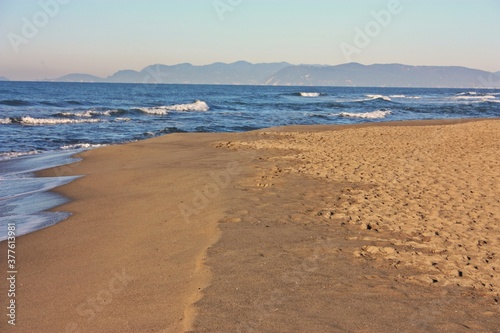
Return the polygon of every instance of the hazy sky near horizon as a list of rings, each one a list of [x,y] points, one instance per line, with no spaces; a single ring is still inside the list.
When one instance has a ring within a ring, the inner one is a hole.
[[[451,65],[471,67],[489,71],[500,71],[500,0],[241,0],[0,0],[0,75],[15,80],[35,80],[58,77],[70,73],[86,73],[104,77],[122,69],[140,70],[148,65],[160,63],[169,65],[187,62],[197,65],[245,60],[253,63],[286,61],[295,64],[325,64],[334,65],[353,61],[365,64],[380,63],[400,63],[412,65]]]

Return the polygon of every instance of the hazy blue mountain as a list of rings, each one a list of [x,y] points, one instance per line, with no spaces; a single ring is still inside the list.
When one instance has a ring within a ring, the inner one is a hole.
[[[102,82],[103,80],[102,78],[88,74],[72,73],[56,79],[55,80],[51,80],[49,81],[68,82]]]
[[[0,81],[10,81],[8,78],[1,76],[0,77]]]
[[[69,74],[53,81],[94,82],[151,83],[208,84],[276,85],[315,86],[360,86],[383,87],[495,87],[500,88],[500,74],[463,67],[451,66],[411,66],[399,64],[384,64],[364,65],[357,63],[350,63],[334,66],[306,65],[291,65],[285,62],[254,64],[243,61],[228,64],[218,62],[209,65],[197,66],[187,63],[172,65],[163,65],[159,64],[148,66],[140,71],[130,70],[121,70],[106,78],[102,78],[85,74]]]
[[[271,63],[253,64],[243,61],[239,61],[231,64],[219,63],[214,63],[209,65],[197,66],[187,63],[172,65],[151,65],[138,72],[133,70],[121,70],[106,78],[100,78],[89,75],[87,79],[83,74],[70,74],[54,80],[55,81],[119,82],[130,83],[173,83],[196,84],[261,84],[272,75],[281,69],[291,65],[285,62],[277,63]]]
[[[397,64],[386,64],[364,65],[357,63],[349,63],[344,65],[332,66],[300,65],[287,67],[277,72],[265,82],[269,85],[292,85],[315,86],[362,86],[403,87],[455,87],[459,88],[470,87],[500,87],[500,78],[489,72],[457,66],[412,66]]]
[[[134,70],[121,70],[104,79],[103,80],[103,81],[108,82],[125,82],[132,83],[141,82],[141,77],[140,73]]]
[[[279,63],[273,63],[253,64],[243,61],[239,61],[234,63],[228,64],[218,62],[209,65],[197,66],[187,63],[169,66],[157,64],[146,67],[140,73],[141,81],[136,82],[151,83],[164,83],[205,84],[261,84],[269,77],[281,69],[291,65],[285,62]]]

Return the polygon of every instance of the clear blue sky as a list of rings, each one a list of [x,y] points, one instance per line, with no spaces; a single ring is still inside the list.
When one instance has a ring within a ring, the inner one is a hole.
[[[189,62],[197,65],[242,60],[253,62],[272,62],[285,61],[296,64],[338,64],[354,61],[366,64],[379,63],[402,63],[412,65],[454,65],[471,67],[491,71],[500,71],[500,0],[400,0],[397,12],[378,23],[371,13],[389,9],[391,0],[141,0],[0,0],[0,76],[18,80],[32,80],[56,77],[75,72],[107,76],[121,69],[141,69],[150,64],[173,64]],[[356,38],[359,30],[366,31],[367,27],[372,29],[368,41]],[[32,23],[37,31],[28,28]]]

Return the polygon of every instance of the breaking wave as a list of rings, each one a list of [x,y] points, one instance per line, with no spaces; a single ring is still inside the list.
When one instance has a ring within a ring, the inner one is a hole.
[[[453,99],[458,100],[465,100],[480,101],[484,101],[496,99],[496,96],[489,94],[470,94],[468,95],[458,95],[453,98]]]
[[[478,93],[474,91],[471,91],[467,92],[462,92],[455,94],[458,96],[473,96],[478,95]]]
[[[164,115],[171,111],[199,111],[203,112],[209,110],[209,107],[206,102],[198,100],[194,101],[196,102],[184,104],[179,104],[164,106],[155,107],[139,108],[137,109],[143,112],[148,114],[159,115]]]
[[[302,97],[317,97],[321,96],[321,93],[317,92],[300,92],[298,95]]]
[[[0,153],[0,160],[4,160],[11,159],[19,157],[24,156],[39,154],[40,152],[41,151],[33,150],[32,151],[24,152],[6,152]]]
[[[34,125],[52,125],[65,124],[88,123],[95,123],[101,121],[97,119],[81,119],[77,120],[73,119],[55,118],[35,118],[28,116],[24,116],[22,117],[18,117],[8,118],[11,122],[1,122],[6,124],[13,123],[11,124]]]
[[[421,97],[419,96],[414,96],[398,95],[392,95],[388,96],[391,98],[402,99],[421,99]]]
[[[360,118],[365,119],[377,119],[384,118],[392,113],[390,110],[375,110],[377,111],[362,113],[358,113],[342,112],[335,115],[342,117]]]
[[[109,110],[103,111],[91,110],[87,110],[89,111],[75,112],[65,112],[57,113],[56,116],[65,117],[72,117],[87,118],[99,116],[110,116],[124,113],[124,111],[122,110]]]
[[[348,101],[345,102],[352,103],[361,103],[377,101],[389,102],[393,102],[392,101],[391,97],[382,95],[374,94],[370,94],[363,96],[366,98]]]
[[[82,149],[87,149],[98,148],[108,146],[104,144],[99,144],[81,143],[77,143],[79,144],[74,144],[66,145],[59,148],[63,150]]]
[[[369,94],[364,96],[368,98],[364,100],[376,100],[378,99],[386,101],[392,101],[390,97],[382,95],[377,95]]]

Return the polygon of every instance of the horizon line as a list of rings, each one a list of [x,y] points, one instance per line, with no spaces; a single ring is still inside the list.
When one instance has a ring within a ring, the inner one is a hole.
[[[87,75],[94,76],[101,79],[106,79],[121,71],[131,71],[140,72],[149,67],[156,66],[166,66],[171,67],[183,65],[189,65],[195,67],[203,67],[218,64],[231,65],[239,63],[246,63],[252,65],[280,64],[285,63],[291,66],[304,66],[327,67],[335,67],[345,65],[354,64],[369,67],[367,66],[386,65],[399,65],[411,67],[450,67],[471,69],[499,75],[500,71],[490,71],[482,69],[460,65],[413,65],[401,63],[373,63],[367,64],[355,61],[335,64],[312,64],[304,63],[296,64],[285,61],[265,62],[255,62],[255,63],[245,60],[238,60],[233,62],[225,62],[217,61],[199,65],[188,62],[184,62],[172,64],[167,64],[157,63],[148,65],[139,70],[127,68],[128,69],[120,69],[107,76],[101,76],[87,73],[75,72],[71,72],[58,77],[51,79],[50,78],[29,80],[19,80],[11,79],[0,74],[0,78],[6,79],[6,81],[29,82],[45,82],[59,79],[65,76],[72,75]]]

